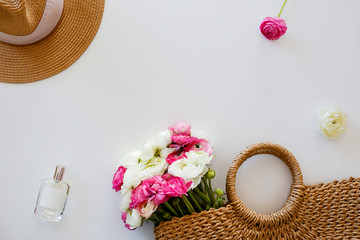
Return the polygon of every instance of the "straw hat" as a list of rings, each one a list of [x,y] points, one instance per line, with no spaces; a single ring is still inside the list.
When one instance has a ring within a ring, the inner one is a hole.
[[[0,0],[0,82],[15,83],[26,83],[41,80],[52,76],[64,70],[70,66],[80,57],[90,44],[94,37],[100,25],[103,13],[105,0]]]

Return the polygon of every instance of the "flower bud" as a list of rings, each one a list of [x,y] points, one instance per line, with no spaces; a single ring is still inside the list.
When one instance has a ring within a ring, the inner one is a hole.
[[[209,179],[213,179],[215,176],[216,175],[215,170],[209,170],[206,175],[206,178]]]
[[[215,192],[215,194],[219,195],[217,196],[222,196],[224,193],[222,189],[218,188],[216,188],[214,192]]]
[[[218,196],[217,199],[218,205],[219,207],[223,206],[223,200],[221,196]]]

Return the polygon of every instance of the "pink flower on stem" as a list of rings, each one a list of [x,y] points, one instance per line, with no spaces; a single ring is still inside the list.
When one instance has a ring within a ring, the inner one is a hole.
[[[130,225],[126,223],[127,216],[127,212],[122,212],[122,219],[125,224],[125,227],[129,229],[129,230],[133,230],[135,229],[130,229]]]
[[[179,150],[176,152],[174,152],[168,155],[166,160],[168,164],[172,164],[172,163],[181,159],[186,158],[186,152],[188,151]]]
[[[185,152],[196,151],[201,151],[206,152],[210,155],[212,155],[213,151],[211,146],[209,142],[207,140],[203,139],[194,138],[196,139],[190,143],[192,144],[187,145],[184,149]]]
[[[115,172],[112,183],[113,187],[112,187],[116,192],[120,190],[121,190],[121,188],[123,184],[124,175],[127,169],[125,167],[121,166],[120,166],[116,172]]]
[[[210,155],[212,155],[213,151],[211,146],[209,142],[207,140],[203,139],[199,139],[195,137],[191,137],[191,141],[188,143],[179,148],[174,152],[168,155],[167,160],[166,158],[167,163],[171,164],[176,161],[186,158],[186,153],[190,151],[201,151],[206,152]]]
[[[183,122],[179,122],[173,125],[168,128],[174,135],[179,134],[184,134],[189,135],[191,134],[190,129],[191,131],[191,127],[190,124]]]
[[[164,186],[166,183],[165,179],[164,179],[160,176],[154,176],[154,177],[144,180],[138,187],[133,190],[129,207],[130,209],[134,209],[140,206],[144,203],[148,202],[153,201],[154,205],[158,205],[167,201],[170,197],[165,194],[164,190]]]
[[[277,17],[273,18],[271,17],[266,17],[263,21],[260,26],[260,29],[262,33],[267,39],[271,40],[275,40],[279,39],[282,35],[284,35],[287,29],[287,27],[285,21],[281,18]]]
[[[192,137],[188,135],[184,134],[179,134],[171,136],[171,138],[172,144],[170,144],[169,148],[175,148],[177,150],[192,142],[195,138]]]
[[[277,17],[273,18],[274,17],[266,17],[261,24],[260,27],[261,32],[267,39],[272,40],[276,40],[286,33],[287,29],[286,23],[285,23],[284,19],[280,18],[282,12],[287,1],[288,0],[284,0],[284,2],[280,11]]]

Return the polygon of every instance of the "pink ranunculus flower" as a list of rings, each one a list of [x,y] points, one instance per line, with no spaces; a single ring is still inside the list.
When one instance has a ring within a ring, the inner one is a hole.
[[[125,167],[121,166],[120,166],[116,172],[115,172],[112,183],[113,187],[112,187],[116,192],[120,190],[121,190],[121,188],[123,184],[124,175],[127,169]]]
[[[184,149],[185,152],[196,151],[201,151],[206,152],[210,155],[214,154],[212,148],[210,144],[207,140],[203,139],[194,138],[196,139],[190,143],[192,144],[187,145]]]
[[[287,27],[285,22],[282,18],[276,17],[275,18],[271,17],[266,17],[263,21],[260,26],[261,33],[268,39],[271,40],[275,40],[279,39],[282,35],[284,35],[287,29]]]
[[[168,196],[164,193],[164,187],[166,183],[165,179],[164,179],[160,176],[156,176],[152,177],[145,180],[137,187],[133,190],[130,203],[129,206],[130,209],[134,209],[146,202],[148,202],[153,201],[154,205],[158,205],[167,201],[170,197]]]
[[[191,133],[191,128],[190,124],[183,122],[181,122],[181,121],[173,125],[168,128],[174,135],[179,134],[183,134],[190,135]]]
[[[180,177],[172,176],[172,175],[168,173],[162,176],[167,181],[167,185],[166,183],[164,191],[168,196],[175,197],[180,197],[185,194],[185,196],[189,188],[192,184],[192,181],[191,181],[187,183],[186,184],[184,179]]]
[[[170,144],[169,148],[174,148],[178,150],[179,149],[192,142],[195,138],[192,137],[188,135],[184,134],[178,134],[171,136],[171,138],[172,144]]]
[[[180,160],[184,158],[186,158],[186,152],[188,151],[183,151],[179,150],[177,151],[172,153],[167,156],[166,160],[168,164],[171,164],[176,161]]]
[[[127,216],[127,212],[122,212],[122,219],[125,224],[125,227],[129,229],[129,230],[133,230],[135,229],[131,229],[129,224],[126,223]]]

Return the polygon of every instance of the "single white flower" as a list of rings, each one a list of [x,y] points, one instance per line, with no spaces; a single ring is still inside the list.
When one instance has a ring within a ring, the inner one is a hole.
[[[130,206],[132,192],[130,191],[128,191],[122,198],[121,204],[120,205],[120,209],[122,212],[126,212],[129,208],[129,204]]]
[[[331,139],[334,139],[339,136],[345,131],[347,122],[347,116],[341,111],[338,108],[334,107],[328,111],[324,111],[319,114],[320,128],[321,133],[325,136]]]
[[[146,143],[143,148],[139,157],[141,161],[146,162],[154,157],[154,156],[158,149],[158,145],[154,142],[156,141],[151,141],[147,143]]]
[[[159,149],[164,149],[172,142],[171,139],[171,133],[168,129],[160,133],[154,141],[155,143],[155,145],[157,145]]]
[[[167,148],[167,147],[171,142],[171,134],[169,130],[165,130],[157,136],[154,140],[149,142],[145,144],[141,152],[139,157],[142,161],[146,162],[154,157],[159,157],[162,150]]]
[[[127,212],[126,224],[128,224],[130,225],[130,229],[134,229],[142,225],[142,218],[139,213],[136,209],[134,209],[132,210]]]
[[[122,158],[118,164],[118,167],[122,166],[126,168],[128,168],[132,166],[137,165],[139,163],[140,151],[135,151],[131,153]]]
[[[214,155],[209,156],[209,154],[205,152],[199,151],[191,151],[186,153],[186,158],[173,162],[169,167],[168,171],[171,175],[183,178],[186,182],[193,181],[191,189],[195,188],[200,182],[202,177],[208,170],[207,164],[209,164],[214,157]]]
[[[146,172],[141,172],[143,165],[144,164],[138,164],[140,165],[133,166],[127,169],[124,175],[122,188],[121,189],[121,194],[124,195],[129,191],[130,191],[135,188],[144,180],[151,177],[151,175]]]
[[[163,173],[167,170],[168,166],[168,164],[164,158],[158,157],[154,157],[151,159],[145,163],[144,162],[143,168],[139,171],[139,175],[142,176],[148,176],[152,177],[158,175],[163,175]]]

